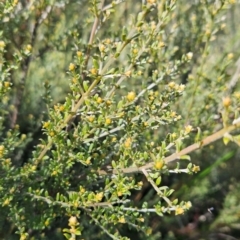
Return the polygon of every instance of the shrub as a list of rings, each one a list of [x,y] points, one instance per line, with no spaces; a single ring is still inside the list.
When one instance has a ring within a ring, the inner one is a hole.
[[[15,0],[1,3],[1,39],[0,43],[1,59],[1,137],[0,141],[1,175],[0,185],[1,221],[2,230],[5,225],[7,230],[1,232],[3,238],[7,239],[14,238],[14,231],[23,239],[38,239],[51,236],[61,239],[59,231],[68,239],[76,239],[80,235],[85,238],[111,239],[127,239],[125,226],[140,231],[139,239],[147,234],[149,239],[154,239],[153,227],[148,224],[149,215],[156,214],[164,217],[168,214],[181,215],[191,207],[190,200],[183,201],[176,198],[170,185],[162,183],[162,177],[177,173],[195,174],[201,169],[195,161],[191,162],[189,154],[222,138],[226,145],[231,140],[239,145],[239,137],[234,134],[239,127],[239,100],[238,81],[231,72],[235,58],[234,54],[225,52],[216,62],[214,55],[214,43],[225,35],[224,18],[234,1],[156,1],[131,2],[115,1],[43,1],[32,2]],[[144,186],[150,186],[156,193],[154,200],[140,201],[136,197],[138,193],[144,194]]]

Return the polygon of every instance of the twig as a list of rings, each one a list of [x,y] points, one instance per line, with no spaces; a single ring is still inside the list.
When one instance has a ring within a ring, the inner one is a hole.
[[[83,94],[77,103],[74,107],[71,113],[67,116],[63,122],[58,128],[59,131],[64,128],[75,115],[76,115],[77,111],[84,102],[87,97],[91,94],[91,92],[99,82],[102,79],[96,79],[91,85],[87,91]],[[38,165],[46,153],[51,147],[53,143],[53,141],[51,138],[48,143],[43,149],[40,153],[37,159],[36,160],[36,165]]]
[[[229,93],[231,93],[234,89],[236,85],[237,84],[240,77],[240,58],[239,58],[236,63],[237,68],[233,76],[227,86]]]
[[[154,182],[149,176],[147,172],[143,167],[141,170],[147,179],[151,184],[160,197],[164,199],[169,206],[172,206],[172,204],[170,200],[166,197],[164,195],[156,185]]]
[[[179,152],[178,153],[174,153],[171,155],[165,158],[164,159],[165,164],[167,164],[173,161],[178,160],[184,155],[188,154],[200,148],[218,140],[224,136],[225,134],[230,132],[238,128],[240,128],[240,124],[238,121],[237,123],[230,126],[222,129],[215,133],[209,136],[204,139],[199,143],[195,143],[185,148]],[[155,162],[151,162],[141,167],[131,167],[122,169],[121,172],[127,174],[131,173],[142,172],[142,169],[148,169],[153,168]],[[107,172],[103,170],[98,171],[99,175],[116,174],[120,171],[119,169],[117,170],[113,170],[109,172]]]
[[[95,218],[87,211],[88,216],[103,230],[106,234],[114,240],[119,240],[119,238],[113,235],[104,227],[103,226],[99,221]]]
[[[77,206],[77,207],[83,209],[97,207],[107,207],[111,208],[116,204],[125,204],[131,201],[128,199],[126,200],[121,200],[114,202],[106,202],[94,203],[90,203],[80,206],[82,205]],[[50,205],[51,204],[56,204],[66,208],[72,207],[76,208],[76,206],[76,205],[73,204],[60,201],[53,200],[47,197],[45,197],[37,195],[30,193],[28,193],[26,194],[32,197],[37,200],[41,200],[45,202]]]

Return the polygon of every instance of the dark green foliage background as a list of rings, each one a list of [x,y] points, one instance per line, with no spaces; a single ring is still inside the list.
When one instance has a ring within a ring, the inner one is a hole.
[[[77,50],[86,49],[93,21],[92,17],[89,11],[89,1],[46,1],[42,0],[32,8],[29,1],[21,0],[21,4],[25,7],[11,18],[7,19],[0,16],[0,37],[6,44],[6,51],[4,55],[8,65],[17,64],[15,55],[24,50],[28,44],[32,44],[32,55],[24,54],[24,60],[17,63],[19,69],[12,69],[8,78],[12,88],[5,103],[1,103],[1,114],[4,119],[1,129],[0,142],[5,139],[8,131],[18,125],[20,136],[8,141],[17,141],[18,138],[23,140],[14,150],[11,156],[14,166],[21,168],[32,158],[35,147],[41,140],[46,138],[42,130],[42,122],[50,119],[46,102],[51,106],[65,101],[65,97],[70,93],[68,67],[73,60]],[[153,54],[152,63],[147,63],[142,76],[137,77],[132,80],[128,79],[125,83],[125,88],[121,89],[116,97],[116,101],[133,89],[138,91],[149,84],[154,70],[165,72],[169,63],[179,60],[183,54],[193,52],[193,57],[190,63],[180,65],[180,71],[174,81],[179,84],[186,83],[186,89],[183,95],[170,106],[182,116],[182,120],[174,124],[162,128],[157,134],[146,136],[146,139],[160,141],[170,132],[177,131],[187,124],[201,128],[203,136],[207,136],[221,128],[222,124],[221,114],[222,108],[222,99],[240,91],[239,80],[233,91],[228,91],[227,86],[239,66],[240,46],[240,31],[238,22],[240,10],[240,6],[237,2],[228,9],[223,10],[213,22],[219,30],[214,35],[215,39],[207,40],[204,35],[208,21],[206,11],[211,10],[214,5],[222,1],[197,1],[179,0],[167,27],[165,37],[162,41],[166,44],[166,49]],[[239,146],[231,142],[227,146],[220,140],[190,155],[193,163],[200,166],[201,170],[197,175],[176,174],[163,177],[162,184],[175,189],[174,197],[183,200],[192,202],[192,208],[183,215],[176,216],[172,214],[161,217],[155,214],[150,214],[142,224],[152,227],[152,233],[147,239],[151,240],[160,239],[168,240],[193,239],[232,239],[240,239],[240,177],[239,173],[240,163],[240,155]],[[111,15],[110,20],[103,22],[95,40],[108,38],[117,40],[121,38],[123,27],[128,25],[131,19],[135,18],[141,8],[141,1],[126,1],[116,6],[115,13]],[[47,204],[43,202],[41,211],[58,212],[58,217],[52,221],[49,227],[44,230],[29,230],[30,239],[63,239],[62,230],[68,223],[63,210],[58,206],[48,209]],[[142,191],[131,191],[131,198],[137,206],[141,206],[146,200],[150,206],[159,200],[150,184],[141,174],[137,174],[135,178],[144,183]],[[0,208],[0,239],[19,239],[15,226],[7,217],[8,209],[2,204]],[[82,239],[107,239],[110,238],[103,233],[84,216],[80,216],[83,220],[84,229]],[[118,229],[121,234],[132,239],[146,239],[145,235],[123,225],[118,225]],[[125,67],[129,64],[127,60],[128,47],[116,62],[115,66]],[[29,218],[28,223],[34,225],[42,215],[26,212],[25,219]],[[46,18],[39,25],[35,23],[43,11],[49,11]],[[171,80],[166,77],[159,85],[157,90],[161,93],[165,85]],[[156,11],[152,11],[146,19],[150,22],[156,19]],[[185,146],[192,144],[194,140],[194,132],[190,138],[184,142]],[[2,12],[9,1],[2,1],[0,7]],[[235,101],[235,111],[239,113],[239,102]],[[20,190],[18,198],[20,205],[22,200]],[[234,53],[233,58],[229,57],[229,53]],[[214,208],[210,214],[209,208]],[[112,1],[105,1],[106,5]],[[0,191],[0,197],[4,199]],[[26,138],[21,135],[25,134]]]

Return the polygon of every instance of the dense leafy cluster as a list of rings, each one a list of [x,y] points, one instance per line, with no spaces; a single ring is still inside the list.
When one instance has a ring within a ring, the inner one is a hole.
[[[193,174],[200,171],[198,163],[191,159],[189,154],[223,138],[225,145],[230,141],[240,145],[237,133],[239,126],[239,93],[238,75],[232,73],[235,56],[227,51],[217,62],[210,57],[215,50],[213,43],[225,35],[225,16],[230,10],[234,1],[173,1],[108,1],[15,1],[0,2],[0,68],[1,72],[0,93],[0,201],[1,210],[0,225],[8,230],[0,232],[3,239],[15,239],[16,235],[22,239],[50,239],[54,235],[56,239],[62,239],[62,235],[71,240],[81,237],[85,239],[128,239],[125,227],[139,231],[139,239],[160,239],[151,222],[151,216],[181,215],[191,208],[190,196],[180,200],[173,194],[174,190],[165,179],[177,173]],[[153,199],[144,199],[144,192],[147,187],[155,192]],[[87,16],[79,16],[80,11]]]

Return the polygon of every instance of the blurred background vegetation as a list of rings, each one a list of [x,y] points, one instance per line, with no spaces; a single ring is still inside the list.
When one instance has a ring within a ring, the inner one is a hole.
[[[34,147],[43,136],[41,130],[42,121],[47,119],[46,107],[43,99],[47,91],[51,92],[52,104],[64,102],[65,97],[69,91],[69,78],[66,73],[76,51],[87,46],[93,20],[89,12],[89,1],[84,0],[58,1],[32,1],[20,0],[16,8],[14,12],[0,16],[0,38],[6,42],[6,50],[5,57],[9,64],[17,62],[14,54],[24,53],[31,46],[31,56],[26,54],[24,62],[19,63],[19,67],[11,76],[11,82],[13,91],[2,108],[6,110],[9,114],[6,125],[13,126],[17,123],[20,127],[20,132],[27,135],[28,141],[19,158],[22,165],[27,157],[31,156]],[[176,128],[188,124],[200,127],[204,136],[215,131],[220,128],[222,100],[224,97],[239,93],[236,99],[240,99],[239,75],[240,61],[240,27],[239,22],[240,6],[237,2],[227,9],[222,10],[217,17],[209,13],[214,6],[220,4],[220,0],[196,0],[192,1],[184,0],[179,0],[167,27],[162,41],[166,44],[166,48],[161,52],[155,54],[155,59],[150,59],[148,66],[143,71],[143,75],[133,81],[128,81],[123,91],[127,92],[133,88],[140,88],[144,85],[149,84],[148,79],[153,74],[153,70],[164,71],[169,62],[177,61],[184,54],[192,52],[193,56],[192,62],[188,65],[180,67],[181,71],[176,77],[175,82],[186,84],[186,92],[173,107],[182,115],[182,120]],[[183,239],[240,239],[240,233],[240,153],[239,148],[235,143],[230,143],[226,146],[221,140],[191,155],[193,163],[201,166],[201,172],[194,176],[185,174],[165,176],[163,180],[165,184],[172,188],[176,189],[174,196],[182,200],[191,201],[193,206],[190,211],[181,216],[164,216],[150,215],[144,224],[149,224],[153,230],[153,234],[148,239],[178,240]],[[97,38],[109,38],[117,40],[122,33],[123,26],[131,24],[131,18],[135,18],[141,7],[142,1],[125,1],[117,5],[110,21],[105,22],[97,34]],[[144,180],[144,186],[141,192],[132,193],[132,198],[139,206],[145,201],[152,202],[156,201],[155,193],[146,180],[140,174],[138,178]],[[36,239],[63,239],[59,231],[62,223],[60,219],[54,226],[41,235],[37,235]],[[133,239],[146,239],[141,234],[122,227],[121,232]],[[86,239],[108,239],[98,234],[98,230],[94,236],[94,227],[85,231]],[[236,74],[237,81],[234,85],[234,91],[229,87],[229,83]],[[155,20],[157,14],[153,11],[149,17],[149,22]],[[2,222],[1,231],[12,230]],[[153,138],[160,138],[165,135],[170,129],[165,129],[162,134]],[[0,8],[4,12],[4,5],[11,1],[2,1]],[[167,83],[169,79],[164,79],[159,88]],[[127,49],[122,61],[126,60]],[[13,234],[11,239],[19,239]],[[105,1],[106,6],[112,1]]]

